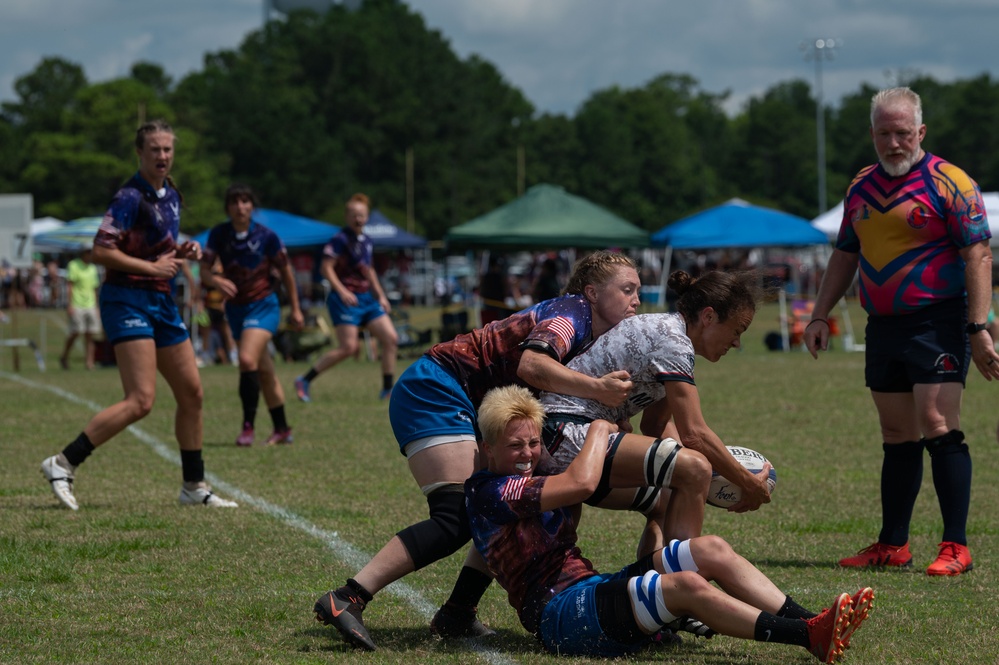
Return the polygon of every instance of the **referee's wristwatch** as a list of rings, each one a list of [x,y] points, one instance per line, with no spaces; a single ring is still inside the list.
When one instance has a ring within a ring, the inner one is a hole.
[[[965,330],[967,334],[972,334],[983,331],[987,330],[988,327],[986,323],[979,323],[969,322],[966,326]]]

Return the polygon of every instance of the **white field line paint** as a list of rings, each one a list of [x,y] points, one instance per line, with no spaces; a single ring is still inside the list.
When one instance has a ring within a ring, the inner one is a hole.
[[[283,507],[254,496],[206,471],[206,479],[213,488],[243,504],[247,504],[291,527],[299,530],[323,542],[335,555],[352,569],[361,569],[372,557],[340,537],[338,532],[322,529]],[[437,609],[417,590],[402,581],[396,581],[382,591],[394,594],[409,603],[428,623]],[[15,374],[0,371],[0,377],[36,389],[52,393],[66,400],[89,408],[96,413],[106,408],[96,403],[55,386],[36,382]],[[130,433],[164,459],[179,467],[181,463],[179,453],[174,449],[135,425],[126,427]],[[473,644],[473,649],[490,663],[497,665],[512,665],[515,661],[492,649]]]

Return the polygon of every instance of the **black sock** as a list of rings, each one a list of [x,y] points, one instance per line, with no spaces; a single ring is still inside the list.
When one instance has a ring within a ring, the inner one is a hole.
[[[784,603],[776,615],[779,617],[797,619],[808,619],[816,616],[816,613],[810,611],[796,603],[790,596],[786,596]]]
[[[198,483],[204,481],[204,465],[202,457],[202,451],[200,450],[180,450],[183,478],[184,482]]]
[[[967,545],[966,526],[970,500],[970,490],[972,478],[972,463],[969,450],[961,431],[953,430],[942,436],[926,440],[926,446],[930,454],[933,481],[943,519],[944,527],[942,541],[947,542],[955,542],[963,545]]]
[[[252,426],[254,422],[259,401],[260,391],[260,387],[259,370],[240,372],[239,393],[243,409],[243,419],[244,423],[248,423]]]
[[[359,599],[362,605],[365,605],[373,599],[373,595],[355,580],[352,578],[348,578],[344,586],[339,588],[345,592],[345,595]]]
[[[393,382],[394,378],[393,374],[383,374],[383,384],[382,389],[387,391],[393,387]]]
[[[288,429],[288,426],[284,409],[284,405],[280,405],[269,410],[270,416],[274,426],[274,431],[282,431]]]
[[[476,607],[492,581],[492,577],[469,566],[463,566],[447,603],[471,609]]]
[[[85,433],[81,432],[77,438],[63,449],[62,453],[70,464],[75,467],[80,465],[95,449],[89,438]]]
[[[313,381],[318,375],[318,372],[314,368],[310,368],[310,370],[302,377],[304,381],[309,382]]]
[[[915,502],[918,495],[923,475],[923,455],[924,445],[922,441],[910,441],[897,444],[883,444],[884,455],[881,478],[882,528],[878,538],[879,542],[894,546],[901,546],[907,543],[909,538],[909,527]]]
[[[805,620],[778,617],[767,612],[761,612],[756,622],[754,633],[754,640],[761,642],[772,642],[810,647],[808,632],[808,625]]]

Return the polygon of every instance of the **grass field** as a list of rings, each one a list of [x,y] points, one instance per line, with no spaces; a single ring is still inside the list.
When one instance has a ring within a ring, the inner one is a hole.
[[[39,372],[30,353],[20,350],[20,371],[13,372],[11,349],[0,349],[0,396],[3,422],[0,473],[0,663],[503,663],[524,664],[604,662],[546,656],[519,625],[501,590],[493,585],[480,607],[480,616],[500,634],[479,644],[437,642],[426,630],[432,613],[447,597],[464,555],[458,553],[387,588],[367,608],[364,618],[380,650],[369,655],[348,650],[333,629],[314,622],[311,609],[316,597],[354,573],[397,530],[425,516],[425,505],[390,432],[386,404],[378,401],[379,371],[376,362],[349,360],[315,381],[312,404],[300,404],[290,392],[291,381],[308,365],[279,363],[296,442],[288,447],[242,449],[232,445],[241,423],[235,368],[205,367],[205,464],[217,492],[242,504],[237,511],[179,507],[180,468],[172,433],[173,401],[163,382],[153,414],[99,449],[77,473],[78,513],[61,508],[39,471],[39,463],[74,438],[96,410],[117,400],[121,389],[116,369],[83,370],[77,353],[74,371],[59,371],[56,359],[63,340],[61,311],[34,311],[18,315],[19,335],[40,339],[39,320],[45,320],[47,371]],[[744,338],[744,348],[713,364],[698,358],[697,376],[706,418],[727,443],[752,447],[768,455],[780,474],[773,502],[754,513],[736,516],[710,508],[704,532],[722,535],[798,601],[815,609],[827,605],[836,593],[870,585],[878,592],[874,615],[855,638],[845,663],[999,663],[999,606],[995,601],[999,547],[999,462],[995,438],[999,386],[986,383],[973,369],[965,395],[962,425],[973,452],[974,478],[969,534],[976,570],[956,579],[929,578],[922,571],[935,555],[941,524],[927,464],[910,538],[916,565],[911,571],[870,572],[838,569],[834,561],[872,542],[880,525],[878,483],[881,455],[876,415],[863,383],[863,354],[833,350],[817,362],[803,352],[766,352],[761,339],[777,326],[777,310],[767,306]],[[709,641],[686,637],[681,647],[652,649],[627,661],[695,664],[816,662],[804,649],[717,637]],[[641,521],[637,516],[586,509],[581,529],[583,550],[600,570],[613,571],[631,560]],[[258,440],[270,433],[265,411],[258,418]]]

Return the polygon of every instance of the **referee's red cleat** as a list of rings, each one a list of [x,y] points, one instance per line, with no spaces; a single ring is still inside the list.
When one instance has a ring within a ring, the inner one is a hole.
[[[940,551],[937,558],[926,570],[927,574],[933,576],[955,576],[972,570],[974,566],[967,546],[953,542],[943,542],[939,544]]]
[[[872,545],[859,551],[856,555],[839,560],[839,565],[843,567],[909,567],[912,563],[912,556],[907,543],[897,546],[877,542]]]

